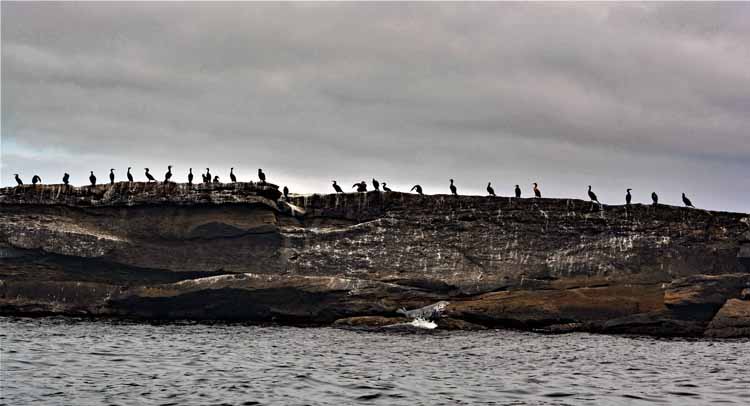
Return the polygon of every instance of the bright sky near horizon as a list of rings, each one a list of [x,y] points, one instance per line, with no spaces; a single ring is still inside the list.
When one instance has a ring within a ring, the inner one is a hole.
[[[38,173],[45,183],[58,183],[66,170],[74,184],[86,184],[90,169],[104,182],[111,167],[122,180],[128,165],[141,181],[145,166],[161,179],[168,164],[174,164],[175,180],[183,182],[190,166],[198,173],[209,167],[225,181],[232,166],[241,180],[254,180],[260,166],[272,181],[298,193],[333,192],[329,182],[334,178],[347,190],[355,181],[376,179],[404,192],[419,182],[428,193],[448,193],[448,178],[455,179],[460,194],[484,194],[489,180],[499,195],[511,195],[517,183],[527,196],[537,181],[545,196],[583,198],[591,184],[603,203],[622,204],[626,188],[632,188],[635,201],[650,202],[650,192],[657,191],[663,203],[678,204],[684,191],[698,207],[750,213],[750,3],[188,3],[32,3],[2,2],[2,109],[0,185],[14,186],[13,173],[20,173],[25,183]]]

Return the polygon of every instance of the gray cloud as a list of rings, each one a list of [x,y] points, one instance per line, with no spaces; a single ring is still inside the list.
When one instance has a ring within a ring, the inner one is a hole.
[[[92,168],[104,178],[109,167],[161,168],[172,162],[183,174],[189,166],[224,173],[233,165],[245,179],[251,179],[258,167],[264,167],[273,180],[300,192],[329,191],[331,178],[345,184],[375,176],[402,191],[419,182],[431,193],[445,193],[449,176],[456,179],[461,192],[480,194],[490,179],[499,193],[509,194],[513,185],[539,181],[546,196],[585,197],[585,186],[591,183],[604,202],[621,202],[625,187],[633,187],[643,201],[656,189],[666,202],[679,203],[679,192],[686,191],[703,208],[749,211],[750,129],[750,4],[727,4],[389,4],[19,3],[3,3],[2,12],[2,185],[13,184],[12,173],[22,172],[27,180],[36,172],[47,182],[57,181],[65,169],[82,184]]]

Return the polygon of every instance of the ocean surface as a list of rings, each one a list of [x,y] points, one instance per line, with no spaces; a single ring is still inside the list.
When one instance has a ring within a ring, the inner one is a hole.
[[[750,340],[695,340],[577,334],[549,335],[503,330],[479,332],[442,332],[430,329],[413,332],[366,332],[324,328],[262,327],[241,325],[176,323],[159,325],[57,318],[0,318],[0,403],[11,405],[145,405],[366,404],[411,405],[419,404],[578,405],[696,404],[750,404]]]

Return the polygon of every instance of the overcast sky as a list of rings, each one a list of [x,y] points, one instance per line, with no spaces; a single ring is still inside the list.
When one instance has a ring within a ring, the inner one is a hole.
[[[241,180],[254,180],[257,168],[263,167],[270,180],[300,193],[329,192],[332,178],[347,189],[356,181],[375,178],[402,192],[419,182],[427,193],[448,193],[448,178],[455,178],[459,193],[483,194],[489,180],[500,195],[510,195],[516,183],[528,194],[535,180],[546,197],[584,197],[590,183],[604,203],[620,204],[629,186],[636,201],[650,201],[650,192],[657,191],[665,203],[679,204],[682,190],[701,208],[750,212],[750,3],[718,4],[383,4],[17,3],[2,2],[2,185],[14,185],[13,174],[19,172],[27,183],[37,173],[48,183],[59,183],[64,170],[71,173],[73,184],[85,184],[91,169],[104,181],[111,166],[122,176],[129,165],[140,180],[146,165],[161,178],[170,163],[181,182],[190,166],[199,171],[209,167],[225,181],[232,165]]]

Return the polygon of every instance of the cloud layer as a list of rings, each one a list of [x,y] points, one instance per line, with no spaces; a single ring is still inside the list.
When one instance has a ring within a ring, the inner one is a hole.
[[[179,173],[210,167],[226,177],[232,165],[243,179],[252,179],[258,167],[264,167],[271,180],[298,192],[328,192],[331,178],[346,184],[375,177],[402,191],[420,182],[428,193],[447,193],[447,178],[455,178],[460,192],[481,194],[489,180],[500,194],[509,195],[517,182],[526,190],[537,180],[546,196],[584,197],[590,183],[605,202],[621,203],[625,188],[632,187],[637,200],[646,200],[653,189],[667,202],[677,203],[683,190],[701,207],[750,212],[750,27],[750,4],[325,4],[2,3],[2,15],[2,185],[13,184],[12,173],[21,172],[27,181],[37,172],[47,182],[58,182],[63,171],[71,172],[74,183],[85,183],[89,169],[105,176],[111,166],[122,172],[128,166],[162,173],[171,162]]]

